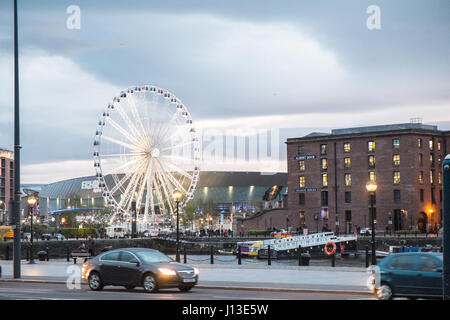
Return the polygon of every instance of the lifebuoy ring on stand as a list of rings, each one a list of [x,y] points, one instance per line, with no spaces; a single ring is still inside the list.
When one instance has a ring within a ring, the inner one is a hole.
[[[335,254],[336,250],[336,244],[332,241],[328,241],[330,242],[327,242],[325,246],[324,251],[327,255],[331,255]],[[332,247],[331,251],[328,250],[329,246],[333,246]]]

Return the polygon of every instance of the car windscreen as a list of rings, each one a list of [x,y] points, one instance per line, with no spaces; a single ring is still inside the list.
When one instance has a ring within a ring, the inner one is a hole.
[[[169,262],[171,262],[174,260],[162,253],[157,251],[138,251],[136,253],[140,259],[147,263]]]

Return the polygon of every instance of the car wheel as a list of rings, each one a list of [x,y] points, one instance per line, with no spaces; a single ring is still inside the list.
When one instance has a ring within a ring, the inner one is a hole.
[[[190,290],[194,287],[192,286],[180,286],[179,289],[180,291],[185,292],[191,291]]]
[[[95,291],[99,291],[103,289],[103,286],[100,275],[98,272],[93,272],[89,275],[88,282],[89,286],[91,290]]]
[[[151,293],[157,292],[158,291],[158,287],[157,282],[155,278],[152,274],[145,274],[143,278],[143,286],[145,291]]]
[[[380,287],[376,289],[376,296],[378,300],[392,300],[393,294],[392,289],[389,285],[384,283]]]

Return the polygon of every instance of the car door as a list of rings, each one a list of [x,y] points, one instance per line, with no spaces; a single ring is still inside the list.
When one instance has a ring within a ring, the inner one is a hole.
[[[388,267],[389,271],[388,272],[392,280],[392,284],[394,287],[394,293],[400,295],[413,295],[417,293],[418,283],[419,280],[417,274],[417,270],[415,270],[417,256],[414,254],[398,254],[389,261]]]
[[[418,263],[419,283],[418,288],[419,294],[423,294],[426,296],[442,296],[442,260],[430,254],[419,254],[418,257]]]
[[[140,279],[140,267],[135,263],[139,260],[135,255],[128,251],[122,251],[119,258],[119,262],[118,281],[123,285],[127,285],[138,284]]]
[[[104,282],[114,284],[118,283],[117,282],[117,275],[119,270],[118,266],[119,262],[119,255],[120,251],[113,251],[108,253],[107,253],[100,257],[99,265],[101,276]]]

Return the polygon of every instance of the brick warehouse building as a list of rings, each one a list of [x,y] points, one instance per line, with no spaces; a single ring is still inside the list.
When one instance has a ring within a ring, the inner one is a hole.
[[[10,200],[14,199],[14,167],[13,152],[8,150],[0,149],[0,225],[6,224],[7,220],[7,212]]]
[[[312,231],[321,230],[324,226],[333,231],[352,233],[355,227],[370,227],[371,220],[369,196],[365,184],[372,179],[378,184],[375,199],[375,214],[378,231],[391,231],[409,229],[418,229],[424,232],[430,231],[442,225],[442,177],[441,170],[442,162],[450,148],[450,132],[439,131],[437,127],[418,123],[387,125],[332,130],[331,134],[313,133],[301,138],[291,138],[287,140],[288,176],[288,208],[291,217],[295,219],[292,223]]]

